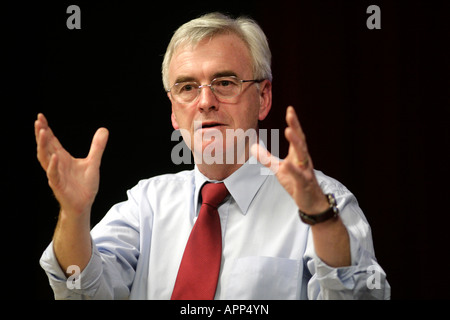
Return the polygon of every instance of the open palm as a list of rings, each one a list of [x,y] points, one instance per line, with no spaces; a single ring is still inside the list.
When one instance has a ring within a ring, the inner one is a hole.
[[[93,203],[99,187],[99,171],[102,155],[108,139],[108,130],[104,128],[98,129],[93,138],[90,150],[88,156],[83,159],[78,159],[71,156],[63,147],[50,128],[46,119],[43,114],[39,114],[35,124],[35,133],[37,145],[37,156],[40,163],[47,174],[49,184],[61,206],[62,209],[75,215],[80,215],[90,209]]]
[[[303,212],[310,213],[318,213],[324,211],[329,205],[316,179],[313,166],[312,161],[307,148],[306,139],[297,116],[293,107],[288,107],[286,114],[286,121],[288,126],[285,131],[285,136],[289,143],[289,148],[287,156],[283,161],[271,155],[269,151],[259,144],[252,145],[251,153],[262,163],[273,171],[280,183],[296,202],[298,206]]]

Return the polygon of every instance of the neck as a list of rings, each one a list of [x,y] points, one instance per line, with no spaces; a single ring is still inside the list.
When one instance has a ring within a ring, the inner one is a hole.
[[[208,165],[203,163],[201,164],[197,164],[197,166],[200,172],[209,179],[214,180],[221,181],[227,178],[228,177],[242,166],[244,164],[212,164]]]
[[[259,133],[255,130],[257,136],[251,136],[247,137],[244,131],[243,135],[232,136],[232,139],[226,139],[226,145],[231,147],[217,148],[205,149],[200,152],[192,152],[195,164],[196,164],[200,172],[209,179],[221,181],[228,177],[241,167],[245,163],[247,162],[250,157],[250,150],[251,144],[259,142]],[[195,148],[190,149],[195,151]]]
[[[218,158],[215,158],[214,161],[202,158],[202,161],[199,161],[200,158],[194,155],[194,160],[199,170],[203,175],[212,180],[216,180],[221,181],[228,177],[241,167],[245,162],[247,162],[250,156],[249,146],[247,143],[245,146],[245,152],[238,153],[235,149],[233,154],[229,154],[228,159],[226,151]],[[222,161],[217,161],[219,159]]]

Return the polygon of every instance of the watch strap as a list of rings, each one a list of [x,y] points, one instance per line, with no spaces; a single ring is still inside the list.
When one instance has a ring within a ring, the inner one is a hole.
[[[329,220],[329,219],[337,217],[339,213],[336,200],[333,194],[329,193],[330,194],[326,194],[327,199],[330,205],[330,207],[325,211],[321,213],[312,215],[313,214],[307,214],[299,210],[299,214],[302,221],[307,224],[309,225],[313,225]]]

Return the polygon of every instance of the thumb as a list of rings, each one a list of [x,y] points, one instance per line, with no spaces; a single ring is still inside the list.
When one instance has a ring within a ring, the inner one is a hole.
[[[252,156],[256,158],[259,162],[276,174],[278,170],[281,160],[278,158],[274,156],[266,149],[264,145],[262,145],[257,142],[250,147],[250,152]]]
[[[100,165],[101,159],[106,146],[108,140],[109,132],[106,128],[99,128],[94,135],[91,145],[89,153],[87,158],[92,161],[96,163],[99,167]]]

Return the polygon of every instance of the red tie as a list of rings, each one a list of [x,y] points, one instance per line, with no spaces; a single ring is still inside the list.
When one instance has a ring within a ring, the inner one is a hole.
[[[222,240],[220,218],[217,209],[218,206],[224,199],[228,195],[228,191],[223,183],[206,183],[201,190],[202,198],[202,204],[198,218],[190,234],[179,269],[171,299],[174,300],[210,300],[214,299],[220,269],[222,250]]]

